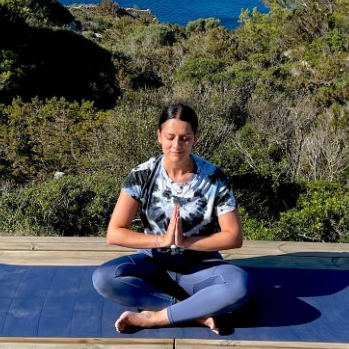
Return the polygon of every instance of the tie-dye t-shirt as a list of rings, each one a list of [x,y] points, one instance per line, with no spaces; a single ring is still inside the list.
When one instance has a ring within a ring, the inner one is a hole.
[[[196,155],[191,155],[195,162],[194,172],[188,182],[176,183],[169,178],[163,166],[165,156],[161,155],[150,159],[132,169],[122,185],[123,190],[140,203],[140,215],[144,228],[145,234],[152,234],[161,235],[165,234],[172,214],[174,205],[179,204],[184,236],[203,235],[208,235],[219,231],[218,216],[236,209],[236,201],[231,186],[224,172],[216,166]]]

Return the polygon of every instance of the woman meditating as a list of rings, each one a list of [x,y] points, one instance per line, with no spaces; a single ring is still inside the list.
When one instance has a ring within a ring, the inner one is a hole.
[[[236,205],[236,201],[229,182],[222,170],[199,156],[192,154],[192,149],[198,137],[198,119],[194,110],[187,105],[179,102],[173,102],[161,113],[157,133],[157,137],[162,149],[162,154],[152,158],[132,169],[124,182],[107,230],[107,243],[137,249],[137,253],[117,258],[98,267],[93,274],[94,287],[104,297],[125,306],[137,308],[136,312],[124,311],[115,322],[116,331],[123,333],[131,332],[139,328],[155,328],[193,321],[209,327],[214,333],[219,333],[219,326],[215,316],[230,312],[244,304],[251,294],[251,283],[248,273],[224,260],[218,251],[242,247],[242,231]],[[144,234],[131,230],[131,223],[138,210],[144,227]]]

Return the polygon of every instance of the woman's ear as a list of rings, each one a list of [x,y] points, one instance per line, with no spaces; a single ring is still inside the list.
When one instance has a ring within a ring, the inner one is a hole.
[[[161,144],[161,130],[158,129],[157,132],[157,138],[159,143]]]

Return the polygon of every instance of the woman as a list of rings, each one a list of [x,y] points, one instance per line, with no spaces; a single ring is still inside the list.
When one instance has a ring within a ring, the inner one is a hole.
[[[93,275],[94,288],[104,297],[120,304],[138,309],[138,312],[124,311],[114,324],[118,332],[131,332],[139,328],[154,328],[176,324],[194,320],[219,334],[219,327],[215,316],[229,312],[243,305],[251,294],[251,283],[248,275],[243,270],[224,261],[218,250],[237,248],[242,247],[242,233],[234,195],[226,177],[220,169],[191,152],[198,137],[198,119],[196,113],[187,105],[174,101],[163,112],[160,118],[157,136],[163,154],[135,167],[129,174],[124,182],[108,227],[107,236],[107,243],[138,249],[137,253],[115,259],[97,268]],[[138,210],[144,227],[144,235],[130,229],[131,223]]]

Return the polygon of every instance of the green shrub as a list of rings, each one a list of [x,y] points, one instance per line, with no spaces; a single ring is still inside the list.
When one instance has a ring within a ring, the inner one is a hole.
[[[2,137],[0,147],[1,160],[5,161],[3,167],[0,160],[0,175],[2,180],[6,176],[14,179],[18,182],[25,182],[35,178],[47,178],[57,171],[62,171],[66,173],[78,173],[90,169],[92,157],[98,146],[96,135],[103,127],[103,123],[109,116],[109,112],[96,112],[92,102],[72,103],[66,102],[63,98],[59,99],[55,98],[43,102],[35,98],[29,103],[25,103],[20,99],[13,100],[12,104],[4,108],[0,120],[0,132]]]
[[[16,235],[44,235],[81,236],[104,235],[117,197],[121,181],[120,176],[113,174],[97,173],[95,174],[85,174],[77,176],[64,176],[60,178],[28,186],[5,193],[0,198],[0,233]]]
[[[243,207],[239,207],[239,215],[240,213],[244,237],[245,240],[270,240],[268,241],[275,240],[271,230],[268,227],[266,223],[262,220],[251,217]]]
[[[224,68],[223,64],[220,60],[216,59],[197,58],[189,61],[180,66],[177,71],[177,77],[179,81],[187,81],[196,83],[200,83],[205,79],[209,80],[214,77],[217,73],[221,72]]]
[[[201,19],[201,18],[194,21],[189,22],[186,27],[187,32],[205,32],[209,30],[220,26],[220,20],[213,18]]]
[[[296,208],[287,211],[281,214],[280,220],[273,229],[276,237],[281,240],[304,241],[341,242],[349,242],[349,219],[348,215],[349,207],[349,185],[343,185],[336,183],[318,182],[308,184],[305,192],[299,198]]]

